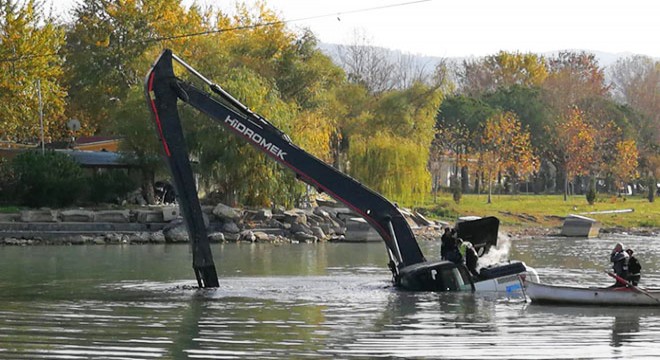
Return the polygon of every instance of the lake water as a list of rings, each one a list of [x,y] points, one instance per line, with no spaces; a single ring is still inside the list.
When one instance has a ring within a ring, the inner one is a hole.
[[[577,307],[529,305],[524,298],[465,293],[410,293],[392,288],[384,244],[217,244],[212,247],[220,280],[220,289],[196,290],[188,245],[128,245],[0,247],[0,359],[254,359],[326,358],[571,359],[657,358],[660,354],[660,308]],[[660,238],[608,235],[597,239],[538,238],[511,241],[500,253],[536,268],[543,282],[563,284],[608,285],[613,281],[602,271],[608,267],[609,252],[617,240],[635,249],[645,272],[641,285],[660,287]],[[439,243],[423,242],[422,247],[428,259],[438,258]]]

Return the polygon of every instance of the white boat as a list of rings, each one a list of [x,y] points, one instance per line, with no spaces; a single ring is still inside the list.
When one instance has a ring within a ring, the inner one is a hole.
[[[614,288],[610,287],[603,288],[599,287],[582,287],[542,284],[525,278],[524,285],[524,290],[526,294],[530,299],[532,303],[543,304],[565,304],[584,305],[651,306],[660,306],[660,289],[647,289],[636,287],[618,287]]]

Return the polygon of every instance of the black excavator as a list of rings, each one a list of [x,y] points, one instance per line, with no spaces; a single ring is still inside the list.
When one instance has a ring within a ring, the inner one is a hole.
[[[191,66],[166,49],[160,55],[145,78],[145,93],[170,170],[178,198],[179,206],[188,230],[192,247],[193,266],[199,287],[218,287],[219,284],[192,172],[177,106],[178,101],[184,102],[205,114],[279,163],[295,172],[297,178],[344,204],[365,219],[379,234],[385,243],[395,286],[417,291],[475,290],[475,282],[465,267],[449,261],[428,261],[423,254],[409,225],[397,206],[379,194],[295,145],[288,136],[264,118],[252,111],[219,86],[206,78]],[[494,216],[457,224],[458,235],[463,239],[470,241],[480,254],[486,253],[490,247],[496,245],[499,222]],[[526,268],[519,261],[488,268],[492,278],[514,275],[525,272]],[[173,68],[173,60],[209,87],[210,93],[176,77]]]

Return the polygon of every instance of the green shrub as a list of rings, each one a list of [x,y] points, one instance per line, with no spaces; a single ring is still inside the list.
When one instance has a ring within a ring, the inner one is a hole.
[[[13,194],[15,193],[14,188],[16,182],[11,165],[8,160],[0,157],[0,202],[11,202],[14,198]]]
[[[136,181],[123,171],[121,170],[109,170],[99,173],[95,173],[88,178],[88,188],[89,190],[88,201],[95,204],[104,203],[114,203],[131,191],[135,190],[137,186]]]
[[[595,179],[591,179],[593,180],[590,180],[588,188],[586,194],[585,194],[587,202],[591,205],[595,204],[597,194],[596,193]]]
[[[72,205],[81,197],[85,189],[85,184],[83,172],[79,164],[65,154],[49,151],[43,154],[37,151],[29,151],[17,155],[11,162],[11,168],[15,182],[11,185],[15,201],[30,207],[60,207]]]
[[[453,199],[457,205],[458,203],[459,205],[462,195],[462,191],[461,189],[460,182],[455,175],[450,180],[450,187],[452,194]]]
[[[649,176],[647,184],[648,185],[648,189],[647,198],[649,202],[653,203],[655,199],[655,194],[657,187],[657,182],[654,176]]]

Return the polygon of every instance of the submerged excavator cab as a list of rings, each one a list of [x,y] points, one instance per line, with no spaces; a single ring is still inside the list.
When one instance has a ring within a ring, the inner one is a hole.
[[[164,50],[153,65],[145,79],[145,89],[148,105],[152,113],[179,199],[179,204],[190,236],[193,253],[193,267],[200,287],[218,287],[218,280],[192,172],[177,106],[177,101],[183,101],[205,114],[279,163],[295,172],[299,179],[343,203],[367,221],[378,233],[385,243],[395,285],[408,289],[438,291],[475,289],[465,268],[446,261],[427,262],[411,229],[403,215],[396,205],[354,179],[313,156],[291,142],[290,138],[264,118],[255,113],[168,50]],[[458,229],[460,234],[472,241],[476,248],[485,250],[496,244],[499,220],[491,217],[464,224]],[[175,76],[173,66],[174,61],[208,86],[212,93],[207,92]]]

